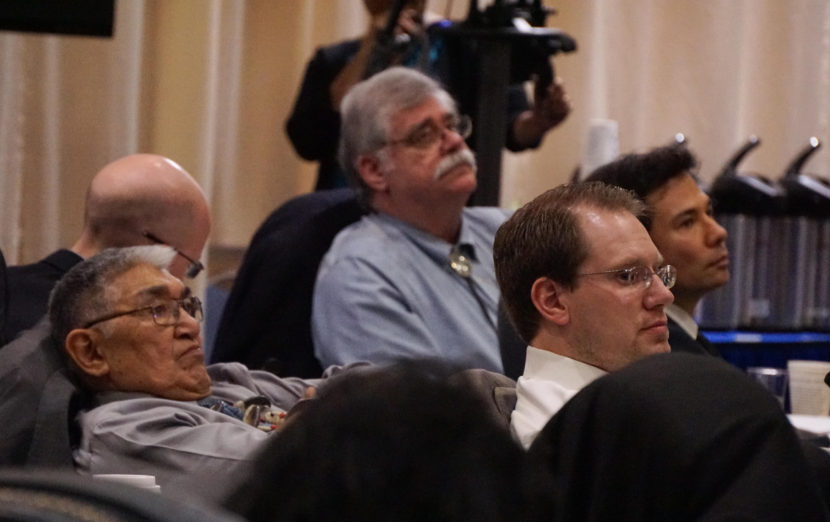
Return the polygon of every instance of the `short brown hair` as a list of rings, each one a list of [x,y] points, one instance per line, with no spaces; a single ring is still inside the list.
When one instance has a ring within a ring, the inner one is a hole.
[[[538,278],[547,277],[568,287],[574,286],[578,269],[589,255],[587,243],[583,236],[575,210],[579,207],[591,207],[606,210],[630,212],[640,218],[644,211],[644,205],[632,192],[598,182],[585,182],[562,185],[545,192],[518,210],[501,226],[496,235],[494,245],[495,270],[503,301],[513,326],[524,341],[529,343],[538,331],[540,316],[531,300],[531,288]]]

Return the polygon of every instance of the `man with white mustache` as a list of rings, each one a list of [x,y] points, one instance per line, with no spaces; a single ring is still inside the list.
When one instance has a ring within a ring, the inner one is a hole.
[[[436,359],[465,368],[481,368],[502,372],[496,328],[499,293],[493,268],[492,249],[494,234],[508,214],[499,208],[467,208],[465,204],[477,185],[475,158],[463,140],[472,132],[469,118],[458,114],[453,99],[435,81],[412,69],[393,67],[354,86],[342,101],[340,162],[347,171],[360,199],[371,212],[339,233],[320,266],[314,292],[312,328],[316,357],[323,366],[362,360],[385,365],[403,359]]]

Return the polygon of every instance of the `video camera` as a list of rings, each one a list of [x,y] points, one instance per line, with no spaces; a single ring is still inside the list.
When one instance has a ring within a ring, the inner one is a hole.
[[[498,41],[511,46],[509,83],[523,83],[536,74],[544,87],[554,80],[550,57],[561,52],[572,52],[576,50],[576,41],[560,30],[545,28],[547,17],[556,11],[544,6],[540,0],[495,0],[483,10],[478,9],[478,0],[470,0],[467,18],[460,22],[442,21],[428,28],[429,40],[438,53],[450,55],[440,60],[444,67],[458,68],[460,64],[475,64],[482,41]],[[400,14],[409,0],[395,0],[391,7],[384,29],[380,32],[372,59],[366,71],[365,78],[386,68],[395,58],[406,54],[411,46],[421,45],[423,43],[412,41],[405,35],[394,36],[394,32]],[[458,70],[443,76],[457,76]]]
[[[546,8],[540,0],[495,0],[483,10],[479,10],[477,0],[471,0],[467,20],[444,29],[449,35],[456,31],[459,37],[481,39],[499,39],[509,42],[511,49],[511,62],[510,83],[520,83],[528,80],[535,74],[545,86],[553,80],[553,72],[550,57],[558,53],[567,53],[575,51],[577,46],[574,39],[560,30],[545,27],[548,15],[555,14],[555,9]]]

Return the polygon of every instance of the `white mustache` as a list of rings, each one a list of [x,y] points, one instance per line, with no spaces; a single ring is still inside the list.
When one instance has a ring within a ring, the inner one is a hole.
[[[434,176],[436,180],[442,177],[455,167],[462,164],[468,164],[476,171],[476,160],[474,155],[470,149],[464,148],[442,159],[436,168]]]

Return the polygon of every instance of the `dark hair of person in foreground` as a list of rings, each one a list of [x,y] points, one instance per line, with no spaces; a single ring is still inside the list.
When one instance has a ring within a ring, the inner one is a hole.
[[[523,492],[524,452],[512,441],[507,430],[493,422],[488,404],[469,389],[450,377],[450,371],[439,367],[408,364],[389,368],[354,371],[332,380],[268,444],[256,464],[256,469],[226,502],[226,506],[252,521],[303,520],[326,521],[494,521],[523,520],[528,503]]]

